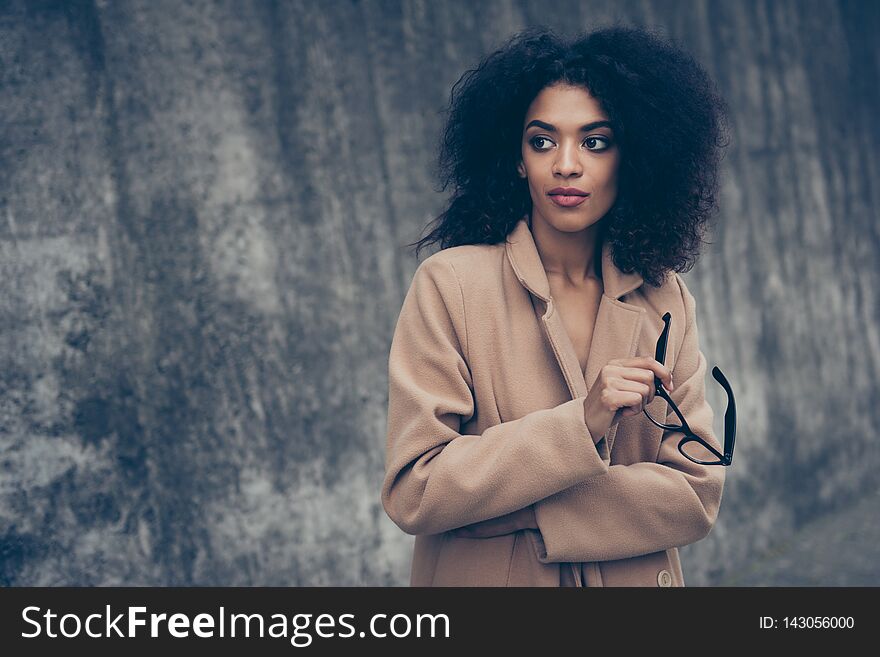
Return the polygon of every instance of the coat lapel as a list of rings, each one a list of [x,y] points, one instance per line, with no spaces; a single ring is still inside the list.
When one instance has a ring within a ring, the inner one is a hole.
[[[506,240],[506,251],[509,261],[521,284],[540,300],[543,313],[540,317],[544,331],[568,386],[571,398],[586,396],[597,378],[601,368],[613,359],[632,357],[636,352],[645,308],[624,302],[620,298],[641,286],[644,279],[637,273],[622,273],[613,262],[609,246],[604,244],[602,250],[602,274],[604,291],[600,301],[585,373],[581,372],[576,352],[550,294],[550,287],[526,217],[522,217]],[[616,423],[605,436],[610,453],[617,427]]]

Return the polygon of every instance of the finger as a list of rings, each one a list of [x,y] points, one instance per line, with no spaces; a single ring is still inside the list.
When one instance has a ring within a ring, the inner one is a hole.
[[[645,404],[649,403],[653,400],[655,392],[653,384],[653,377],[646,381],[644,375],[640,375],[640,380],[630,379],[617,379],[613,382],[614,388],[621,391],[636,392],[641,396]],[[645,372],[645,370],[636,370],[640,372]]]
[[[640,413],[644,399],[642,395],[638,392],[620,391],[616,391],[609,395],[610,402],[612,406],[623,413],[625,408],[630,407],[636,411]]]
[[[651,370],[643,368],[631,367],[624,367],[617,370],[617,375],[626,380],[635,381],[643,384],[647,386],[651,389],[652,397],[655,390],[655,373]]]
[[[629,407],[623,407],[617,411],[617,412],[612,423],[617,422],[621,419],[625,418],[630,417],[637,414],[638,412]]]
[[[671,390],[673,386],[672,373],[670,369],[665,365],[660,363],[654,358],[650,356],[643,356],[632,360],[629,364],[631,366],[639,367],[651,370],[651,372],[658,377],[666,388]]]

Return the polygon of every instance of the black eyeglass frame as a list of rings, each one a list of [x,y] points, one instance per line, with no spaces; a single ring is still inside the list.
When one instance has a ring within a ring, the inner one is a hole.
[[[672,425],[658,422],[648,414],[645,408],[643,412],[653,424],[665,430],[680,431],[685,434],[679,443],[678,448],[681,454],[693,462],[703,465],[718,465],[727,466],[731,465],[735,442],[736,424],[736,411],[734,395],[728,380],[716,365],[712,370],[712,375],[726,391],[728,401],[724,421],[724,439],[723,454],[698,435],[690,428],[680,410],[663,387],[659,378],[655,376],[654,382],[656,394],[666,401],[681,422],[681,425]],[[671,315],[668,311],[662,318],[665,325],[656,345],[655,358],[660,364],[665,364],[665,357],[671,319]],[[684,451],[683,446],[696,441],[717,457],[717,461],[705,461],[697,459],[689,455]]]

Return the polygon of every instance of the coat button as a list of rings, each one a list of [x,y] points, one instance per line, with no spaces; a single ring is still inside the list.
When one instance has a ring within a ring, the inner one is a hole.
[[[662,569],[658,574],[657,578],[658,586],[663,587],[672,587],[672,576],[668,570]]]

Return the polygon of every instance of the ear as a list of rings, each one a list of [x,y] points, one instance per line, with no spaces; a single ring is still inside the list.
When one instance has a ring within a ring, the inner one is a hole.
[[[522,179],[527,177],[524,165],[522,161],[520,161],[517,166],[517,171],[519,175]]]

